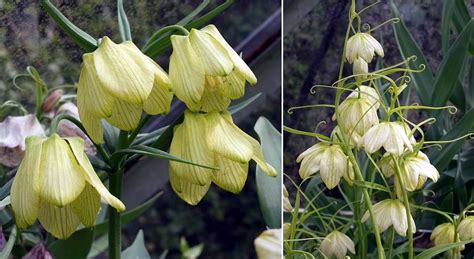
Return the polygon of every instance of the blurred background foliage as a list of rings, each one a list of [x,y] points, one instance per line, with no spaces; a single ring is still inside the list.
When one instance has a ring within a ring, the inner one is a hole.
[[[132,243],[139,229],[143,229],[147,249],[154,259],[167,250],[167,258],[180,258],[180,237],[185,237],[190,246],[204,244],[202,258],[255,258],[253,241],[259,233],[266,229],[259,209],[255,186],[254,165],[250,166],[247,184],[241,194],[237,196],[223,191],[217,188],[212,188],[203,201],[196,207],[187,205],[173,193],[167,181],[166,164],[149,158],[127,172],[124,195],[124,201],[131,209],[160,190],[164,191],[163,195],[155,202],[154,206],[124,228],[124,249]],[[14,87],[13,78],[25,72],[27,66],[35,66],[50,88],[70,85],[69,94],[75,94],[73,87],[79,76],[82,52],[48,16],[39,6],[39,1],[23,0],[0,0],[0,104],[11,99],[23,104],[32,112],[34,105],[33,83],[25,77],[18,77],[15,81],[21,89]],[[272,44],[261,53],[250,63],[259,80],[258,84],[247,92],[250,96],[258,92],[264,92],[263,96],[246,110],[236,115],[236,122],[245,131],[254,136],[253,126],[259,116],[266,116],[279,130],[280,120],[280,78],[273,75],[280,75],[280,40],[278,36]],[[131,27],[134,43],[141,47],[152,34],[161,27],[175,23],[192,11],[201,1],[177,1],[173,0],[159,1],[148,0],[142,1],[126,0],[124,5]],[[280,0],[238,0],[223,13],[212,20],[230,44],[235,47],[244,41],[256,28],[280,10]],[[120,42],[116,13],[116,0],[51,0],[62,11],[76,25],[96,38],[106,35],[115,41]],[[156,61],[166,70],[170,50]],[[137,181],[136,178],[144,177],[142,171],[160,176],[152,181],[148,178]],[[212,1],[206,9],[212,9],[223,1]],[[160,163],[159,168],[153,163]],[[264,38],[269,35],[259,35]],[[139,196],[144,193],[145,197]]]
[[[421,73],[432,82],[412,80],[409,84],[412,89],[410,96],[405,96],[409,103],[415,103],[433,105],[439,97],[453,87],[455,93],[460,89],[460,95],[453,94],[448,102],[439,103],[435,105],[455,105],[459,110],[453,115],[447,112],[437,113],[428,113],[424,111],[411,111],[408,118],[412,121],[420,121],[434,115],[437,119],[437,124],[423,127],[429,140],[438,139],[462,122],[463,134],[447,135],[449,140],[474,130],[473,103],[474,76],[472,18],[474,11],[474,2],[469,0],[425,0],[382,1],[361,15],[363,23],[367,23],[372,27],[394,17],[391,2],[396,6],[401,19],[426,59],[427,68]],[[351,0],[340,0],[318,1],[302,0],[284,2],[284,125],[305,131],[314,132],[319,122],[324,121],[316,130],[320,133],[329,136],[335,125],[331,118],[333,110],[324,108],[298,110],[291,114],[286,113],[289,107],[321,103],[333,103],[336,91],[318,87],[316,94],[310,94],[310,88],[316,84],[330,85],[337,80],[339,66]],[[412,197],[416,203],[455,213],[459,213],[470,202],[474,201],[473,141],[468,139],[464,143],[445,145],[441,151],[434,148],[429,148],[430,158],[443,177],[435,184],[428,184],[424,192],[414,193]],[[284,133],[284,172],[299,183],[301,182],[298,172],[299,166],[295,161],[297,156],[318,141],[308,137]],[[376,70],[375,66],[395,64],[403,60],[395,34],[395,27],[399,29],[404,25],[400,23],[394,26],[386,25],[372,33],[382,43],[385,53],[385,57],[369,65],[369,71]],[[329,206],[327,213],[332,214],[344,203],[338,190],[329,191],[321,188],[319,177],[315,177],[305,187],[305,193],[311,198],[322,193],[316,200],[316,207],[321,208],[336,200],[343,201],[337,206]],[[444,219],[431,213],[417,213],[418,237],[416,247],[432,247],[429,237],[431,229],[438,224],[442,223]],[[456,54],[446,50],[446,46],[453,47],[462,30],[469,27],[472,33],[465,38],[472,45]],[[434,96],[423,96],[428,103],[421,101],[417,88],[420,83],[425,85]],[[371,0],[357,0],[357,11],[377,1]],[[444,64],[447,60],[457,54],[457,60],[453,59],[455,65],[445,70]],[[466,258],[474,257],[474,250],[471,244],[466,247]],[[290,182],[285,181],[293,200],[296,191]],[[346,64],[343,75],[348,75],[352,73],[350,66]],[[416,53],[412,48],[405,58]],[[460,82],[460,88],[454,87],[456,80]],[[444,82],[435,89],[436,81]],[[410,41],[409,37],[404,37],[405,43]],[[417,63],[424,58],[418,55]],[[455,97],[462,101],[455,102]]]

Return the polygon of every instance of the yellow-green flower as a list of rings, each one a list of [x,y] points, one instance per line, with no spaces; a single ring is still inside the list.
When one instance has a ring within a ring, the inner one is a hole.
[[[382,233],[392,225],[397,233],[401,236],[405,236],[408,229],[408,222],[405,207],[402,202],[396,199],[386,199],[379,202],[373,206],[374,213],[376,225]],[[368,211],[362,216],[362,222],[367,221],[370,216]],[[412,228],[412,232],[415,233],[416,229],[415,223],[412,217],[410,217],[411,224]]]
[[[282,229],[269,229],[261,233],[254,241],[254,243],[258,259],[269,259],[282,258],[283,247]]]
[[[45,229],[57,238],[64,239],[69,237],[81,223],[89,227],[94,225],[99,211],[101,198],[105,202],[120,211],[125,211],[125,206],[121,201],[109,193],[96,174],[84,151],[84,140],[78,137],[62,139],[55,134],[48,138],[33,136],[26,139],[26,154],[19,167],[11,188],[11,203],[15,216],[16,223],[19,228],[25,228],[31,225],[38,219]]]
[[[78,85],[77,98],[79,112],[81,121],[93,141],[97,143],[103,143],[103,130],[100,119],[105,119],[112,125],[123,130],[131,131],[137,127],[143,111],[150,114],[168,113],[173,95],[167,74],[159,65],[145,55],[130,41],[119,44],[114,43],[107,37],[103,37],[99,46],[94,52],[83,55],[83,64]]]
[[[381,58],[385,55],[382,47],[380,43],[372,36],[368,33],[361,33],[359,32],[350,37],[347,42],[347,49],[345,54],[347,59],[349,63],[353,63],[356,59],[361,58],[367,63],[371,62],[376,52]]]
[[[460,240],[465,241],[470,240],[474,240],[474,216],[468,216],[462,220],[458,226],[458,230],[457,228],[459,234]]]
[[[248,172],[248,163],[252,159],[258,164],[263,171],[272,176],[276,175],[275,169],[265,162],[259,143],[236,126],[228,112],[211,112],[207,114],[193,112],[186,109],[183,123],[175,127],[170,149],[170,153],[177,157],[203,165],[220,169],[214,170],[183,163],[170,161],[170,182],[174,191],[185,201],[193,205],[197,204],[207,192],[212,182],[223,189],[235,193],[240,193],[245,183]]]
[[[435,245],[438,245],[451,243],[455,242],[455,228],[454,224],[450,223],[444,223],[435,227],[430,237],[430,240],[434,241]]]
[[[352,252],[350,253],[355,254],[355,249],[354,242],[345,234],[335,230],[326,236],[322,242],[320,248],[322,253],[328,258],[336,257],[338,259],[345,258],[347,251]]]
[[[342,149],[339,145],[333,145],[322,142],[317,144],[316,144],[306,150],[298,156],[296,162],[301,164],[299,171],[300,176],[303,180],[309,177],[320,171],[321,178],[328,189],[332,189],[338,185],[342,176],[351,185],[354,178],[354,172],[352,166],[352,164],[344,153]]]
[[[256,84],[257,80],[254,74],[242,59],[225,40],[214,25],[208,25],[200,30],[192,29],[189,35],[184,36],[180,35],[171,35],[171,41],[173,48],[173,52],[170,59],[169,73],[173,90],[176,96],[187,105],[190,110],[195,111],[224,111],[229,104],[231,99],[236,99],[242,97],[244,93],[246,81],[252,84]]]

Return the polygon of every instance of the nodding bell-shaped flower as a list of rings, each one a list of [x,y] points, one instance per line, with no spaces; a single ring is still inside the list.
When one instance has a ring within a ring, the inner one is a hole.
[[[354,178],[354,171],[351,163],[339,145],[332,145],[328,143],[321,142],[312,146],[298,156],[296,162],[301,164],[299,172],[301,178],[305,179],[310,177],[319,171],[322,180],[328,189],[332,189],[338,185],[341,178],[343,177],[351,185]]]
[[[387,229],[392,225],[397,233],[401,236],[405,236],[408,229],[408,222],[405,207],[402,202],[396,199],[387,199],[377,203],[373,206],[375,221],[381,233]],[[362,222],[367,221],[370,216],[368,211],[362,216]],[[412,228],[412,232],[415,233],[416,229],[415,223],[412,217],[410,217],[411,224]]]
[[[362,147],[364,147],[367,152],[371,154],[377,151],[383,147],[386,152],[398,156],[402,155],[406,150],[412,152],[413,150],[412,145],[414,138],[408,138],[409,132],[406,125],[399,122],[381,122],[368,130],[363,136],[360,143]]]
[[[207,112],[214,111],[222,111],[226,109],[229,104],[231,99],[236,99],[242,97],[244,93],[246,81],[253,85],[257,82],[256,77],[247,65],[225,40],[214,25],[208,25],[200,30],[192,29],[189,35],[184,36],[176,35],[171,35],[171,41],[173,48],[173,52],[170,58],[169,72],[173,90],[176,96],[187,105],[190,110]]]
[[[439,173],[435,167],[431,164],[428,157],[422,151],[416,151],[418,152],[409,153],[405,155],[400,158],[400,174],[402,185],[407,191],[414,191],[418,189],[422,188],[428,177],[435,183],[439,178]],[[380,161],[380,166],[382,171],[386,177],[390,177],[395,174],[394,159],[398,159],[391,156],[385,155]],[[399,182],[395,181],[397,187],[398,189],[398,183]],[[401,190],[398,190],[399,195]]]
[[[382,47],[380,43],[372,36],[368,33],[361,33],[359,32],[350,37],[347,42],[346,49],[346,58],[348,62],[352,64],[356,60],[359,58],[363,59],[366,63],[370,63],[374,56],[376,52],[380,57],[384,57],[384,52]]]
[[[151,59],[145,55],[129,40],[120,44],[113,43],[108,37],[103,37],[99,46],[94,52],[83,55],[83,64],[77,90],[77,99],[80,119],[91,139],[96,143],[103,143],[103,130],[100,119],[104,119],[112,125],[120,129],[130,131],[137,127],[141,117],[142,111],[153,115],[169,112],[172,96],[169,79],[165,71]]]
[[[358,58],[354,60],[353,67],[353,74],[356,75],[354,79],[359,80],[367,78],[368,68],[368,63],[360,57],[358,57]]]
[[[339,259],[345,258],[347,251],[352,252],[350,253],[355,254],[355,246],[352,240],[345,234],[335,230],[326,236],[322,242],[320,246],[321,251],[327,258],[331,258],[335,257]]]
[[[260,145],[257,141],[238,128],[233,122],[231,116],[227,111],[223,112],[197,113],[186,109],[183,123],[174,127],[174,134],[170,148],[170,154],[201,165],[217,168],[215,170],[188,164],[170,161],[170,182],[173,189],[183,200],[192,205],[197,204],[207,192],[212,182],[223,189],[235,193],[240,193],[245,183],[248,172],[248,163],[252,158],[264,172],[271,176],[277,176],[274,168],[265,162]]]
[[[11,203],[15,216],[16,223],[19,228],[25,228],[31,225],[38,219],[44,228],[54,236],[61,239],[68,238],[81,223],[89,227],[94,225],[100,208],[101,199],[119,211],[124,211],[125,207],[123,203],[108,192],[95,172],[84,151],[84,141],[80,138],[60,138],[56,133],[47,138],[39,137],[29,137],[26,141],[26,154],[19,167],[11,188]]]
[[[45,133],[40,123],[34,115],[30,114],[23,116],[8,116],[4,121],[0,122],[0,163],[9,167],[15,167],[19,165],[25,149],[25,139],[29,136],[44,136]]]
[[[469,216],[461,220],[461,221],[457,228],[459,235],[459,237],[461,241],[474,240],[474,216]]]
[[[282,234],[282,229],[269,229],[261,233],[254,241],[254,243],[258,259],[269,259],[282,258],[282,254],[283,248],[282,246],[283,242],[282,238],[283,232]]]
[[[282,189],[283,197],[283,211],[286,212],[293,212],[294,209],[289,199],[289,194],[286,188],[287,187],[283,185],[283,191]]]
[[[340,104],[338,114],[332,117],[333,119],[337,118],[339,128],[348,134],[351,138],[360,139],[370,128],[379,123],[377,112],[378,104],[379,106],[378,100],[373,100],[378,96],[374,89],[364,86],[359,88],[359,89],[353,92]],[[375,91],[375,96],[373,95]]]
[[[456,231],[454,224],[450,223],[444,223],[435,227],[429,239],[435,242],[433,243],[437,246],[442,244],[446,244],[456,242],[457,238],[455,237]]]

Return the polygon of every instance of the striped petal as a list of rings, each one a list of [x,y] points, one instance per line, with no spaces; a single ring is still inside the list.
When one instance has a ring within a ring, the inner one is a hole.
[[[239,163],[223,157],[215,156],[220,169],[213,171],[212,180],[216,185],[225,190],[236,194],[240,193],[244,186],[247,178],[248,172],[248,163]]]
[[[223,96],[219,91],[212,89],[205,89],[205,90],[202,96],[201,103],[199,110],[200,111],[209,112],[218,111],[222,111],[226,110],[229,105],[230,105],[231,101],[228,97]]]
[[[95,225],[96,220],[98,213],[100,209],[100,195],[90,184],[86,184],[85,188],[78,198],[73,202],[71,204],[73,210],[83,225],[87,227],[91,227]]]
[[[193,48],[197,55],[206,75],[215,76],[224,76],[229,74],[233,70],[234,66],[230,57],[226,49],[222,46],[220,42],[213,37],[207,33],[194,29],[192,29],[189,35],[189,39]]]
[[[233,63],[237,71],[252,85],[257,83],[257,79],[253,72],[243,60],[226,41],[214,25],[209,25],[200,30],[211,35],[225,48]]]
[[[125,211],[125,205],[121,201],[111,194],[103,184],[95,172],[88,158],[84,152],[84,141],[80,138],[66,138],[81,168],[80,172],[81,172],[87,182],[92,185],[106,203],[115,208],[119,211]]]
[[[198,104],[204,91],[205,83],[205,75],[197,55],[193,50],[188,36],[171,35],[171,41],[173,48],[173,52],[170,58],[169,69],[169,76],[172,88],[176,96],[187,105]]]
[[[142,104],[148,97],[153,87],[155,77],[153,69],[146,57],[138,50],[134,44],[130,42],[126,42],[122,44],[116,44],[107,37],[103,37],[101,42],[97,50],[93,52],[94,58],[94,64],[97,75],[99,75],[100,83],[104,90],[105,90],[113,96],[129,103],[136,104]]]
[[[245,79],[239,72],[234,69],[234,71],[230,73],[230,74],[226,76],[221,78],[222,80],[222,84],[219,88],[219,90],[222,95],[231,99],[238,99],[244,96],[245,90]]]
[[[129,103],[122,101],[116,101],[114,105],[113,111],[110,117],[106,119],[111,125],[123,130],[128,131],[134,130],[139,124],[142,112],[142,106]]]
[[[170,147],[170,154],[183,159],[203,165],[212,166],[214,165],[214,155],[207,146],[206,139],[206,121],[204,115],[187,111],[186,110],[183,123],[175,127],[174,135]],[[204,186],[204,185],[208,184],[211,178],[212,170],[188,164],[172,161],[170,161],[170,171],[173,171],[177,177],[182,178],[190,183]]]
[[[41,199],[53,205],[61,207],[67,205],[76,199],[80,195],[84,188],[86,183],[84,177],[81,173],[81,169],[74,156],[69,146],[66,141],[60,138],[57,134],[54,134],[44,141],[42,147],[39,181],[36,191],[39,195]]]
[[[170,109],[171,102],[173,98],[173,94],[171,90],[171,85],[167,75],[161,68],[157,66],[157,71],[155,77],[154,85],[152,90],[148,98],[143,105],[143,109],[146,113],[154,115],[159,114],[168,113]]]
[[[25,156],[18,169],[10,191],[11,201],[12,208],[15,214],[16,225],[20,228],[25,228],[33,224],[36,220],[38,214],[40,203],[39,197],[35,191],[32,191],[39,188],[34,186],[37,185],[40,163],[41,159],[42,145],[44,138],[33,136],[26,139],[26,149]]]
[[[193,184],[185,179],[178,176],[174,170],[170,168],[170,183],[172,188],[179,197],[186,202],[191,205],[195,205],[199,203],[205,195],[209,189],[211,181],[204,185]]]
[[[86,131],[88,135],[94,143],[99,144],[100,144],[104,143],[103,136],[103,128],[101,122],[101,118],[97,116],[94,115],[87,110],[84,105],[79,105],[78,107],[80,120]]]
[[[63,207],[57,207],[48,203],[43,201],[41,204],[39,211],[38,218],[42,226],[50,233],[55,237],[59,239],[66,239],[71,236],[80,224],[80,219],[76,215],[71,205],[67,205]]]
[[[244,163],[248,162],[253,157],[253,149],[252,145],[245,136],[247,135],[239,129],[233,122],[228,119],[225,119],[219,112],[213,112],[206,115],[208,121],[207,138],[208,145],[211,151],[221,155],[232,160]]]

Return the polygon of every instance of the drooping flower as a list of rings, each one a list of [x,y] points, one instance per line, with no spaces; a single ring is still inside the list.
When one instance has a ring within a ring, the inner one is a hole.
[[[296,162],[301,164],[299,171],[300,176],[303,180],[309,177],[320,171],[321,178],[328,189],[332,189],[338,185],[341,178],[343,177],[350,185],[354,178],[354,174],[351,162],[348,159],[339,145],[333,145],[322,142],[312,146],[298,156]]]
[[[408,136],[409,134],[406,129],[401,123],[397,122],[381,122],[368,130],[363,136],[361,140],[361,146],[363,146],[368,153],[373,153],[377,151],[383,147],[385,150],[387,152],[394,155],[399,156],[406,150],[413,151],[412,142]]]
[[[56,133],[47,138],[33,136],[27,138],[25,158],[21,162],[11,188],[11,203],[15,216],[16,223],[19,228],[25,228],[31,225],[38,219],[44,228],[54,236],[61,239],[69,237],[81,223],[85,226],[94,226],[100,207],[101,199],[119,211],[125,210],[124,204],[114,196],[110,194],[97,175],[84,152],[84,141],[80,138],[60,138]]]
[[[173,95],[171,91],[170,84],[167,74],[160,66],[141,52],[130,40],[117,45],[107,37],[103,37],[99,46],[94,52],[83,55],[83,64],[77,90],[77,99],[80,118],[89,135],[95,143],[103,143],[103,130],[100,119],[105,119],[112,125],[120,129],[129,131],[136,128],[141,117],[142,110],[149,114],[168,113]]]
[[[188,203],[194,205],[198,203],[206,193],[212,182],[223,189],[238,194],[242,189],[247,178],[249,161],[253,159],[266,174],[273,176],[277,175],[275,169],[265,162],[259,143],[240,129],[234,124],[230,115],[227,111],[223,112],[196,113],[186,109],[183,123],[175,127],[170,149],[170,153],[175,156],[202,165],[217,168],[216,170],[173,161],[170,162],[170,182],[174,191],[184,200]]]
[[[438,245],[451,243],[456,242],[455,233],[455,228],[454,224],[450,223],[444,223],[435,227],[429,239],[435,242],[433,243],[437,246]]]
[[[377,108],[378,100],[374,102],[373,98],[377,98],[377,94],[374,89],[367,87],[361,88],[352,93],[340,104],[338,114],[332,117],[337,119],[339,128],[348,134],[352,138],[359,140],[370,128],[379,123],[377,112]],[[373,92],[375,92],[375,96],[373,96]]]
[[[190,110],[207,112],[214,111],[222,111],[226,109],[229,104],[231,99],[236,99],[242,97],[244,93],[246,81],[254,85],[257,81],[256,77],[247,65],[225,40],[214,25],[208,25],[200,30],[192,29],[189,35],[184,36],[178,35],[171,35],[171,41],[173,48],[173,52],[170,58],[170,66],[169,70],[172,87],[175,94],[179,99],[185,103]]]
[[[428,157],[421,150],[416,152],[408,153],[400,158],[400,174],[402,185],[407,191],[414,191],[418,189],[422,188],[428,177],[435,183],[439,178],[439,173],[435,167],[431,164]],[[394,157],[386,155],[380,161],[380,166],[382,171],[386,177],[390,177],[395,174]],[[398,189],[398,183],[396,180],[395,182]],[[399,195],[401,190],[398,190]]]
[[[355,254],[355,247],[353,241],[345,234],[335,230],[326,236],[322,242],[320,247],[321,251],[327,258],[332,258],[334,255],[338,259],[345,258],[347,251],[352,252],[350,253]]]
[[[283,232],[282,234],[282,229],[269,229],[261,233],[254,241],[254,243],[258,259],[269,259],[282,258],[283,242],[282,238]]]
[[[62,97],[64,93],[65,92],[61,89],[56,89],[52,91],[51,91],[44,101],[42,107],[42,111],[45,113],[49,113],[53,112],[56,105],[58,104]]]
[[[356,59],[361,58],[367,63],[371,62],[375,54],[375,53],[381,57],[385,55],[382,47],[380,43],[373,37],[368,33],[361,33],[359,32],[350,37],[347,42],[346,57],[347,61],[352,64]]]
[[[474,240],[474,216],[469,216],[461,220],[461,221],[457,228],[459,235],[459,237],[461,241]]]
[[[402,202],[396,199],[386,199],[379,202],[373,206],[374,215],[376,224],[380,231],[381,232],[385,231],[389,227],[393,225],[396,232],[401,236],[405,236],[408,229],[408,222],[405,207]],[[367,221],[370,216],[368,211],[362,216],[362,222]],[[410,217],[411,224],[412,228],[412,232],[415,233],[416,229],[415,223],[412,217]]]
[[[24,153],[25,147],[25,139],[29,136],[44,136],[45,133],[41,125],[35,116],[35,115],[30,114],[23,116],[8,116],[4,121],[0,122],[0,163],[9,167],[14,167],[18,166]]]

